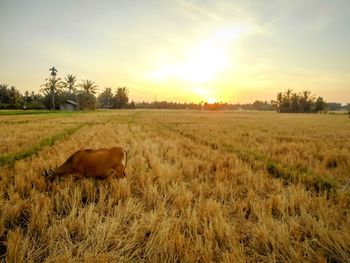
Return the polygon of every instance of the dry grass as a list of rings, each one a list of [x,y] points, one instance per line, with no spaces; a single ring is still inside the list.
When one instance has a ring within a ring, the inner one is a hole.
[[[289,115],[266,113],[200,112],[178,111],[105,111],[88,114],[67,116],[56,119],[48,118],[37,121],[31,116],[29,124],[35,132],[54,121],[59,126],[88,123],[79,130],[50,147],[45,147],[37,154],[17,162],[12,166],[0,167],[0,216],[0,250],[2,259],[11,262],[112,262],[212,262],[350,262],[350,196],[349,192],[350,148],[349,138],[350,124],[346,116],[312,115]],[[72,153],[81,148],[94,148],[109,147],[114,145],[125,146],[129,152],[127,178],[122,180],[112,179],[102,181],[90,179],[79,180],[69,177],[49,183],[40,175],[43,169],[59,165]],[[311,187],[310,181],[333,180],[330,188]],[[276,169],[289,169],[288,177],[274,175],[268,163],[273,163]],[[12,116],[10,129],[16,130],[16,119],[24,116]],[[20,133],[7,134],[9,141],[16,142]]]

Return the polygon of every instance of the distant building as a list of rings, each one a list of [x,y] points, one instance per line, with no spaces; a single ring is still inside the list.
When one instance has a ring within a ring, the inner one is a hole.
[[[76,110],[78,105],[75,101],[71,100],[68,100],[68,99],[60,105],[60,110],[72,111]]]

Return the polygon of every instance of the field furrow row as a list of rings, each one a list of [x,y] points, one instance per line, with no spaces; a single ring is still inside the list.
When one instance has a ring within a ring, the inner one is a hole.
[[[39,142],[19,152],[0,155],[0,167],[6,165],[14,165],[15,162],[19,160],[24,159],[38,153],[40,151],[45,147],[50,147],[58,141],[67,139],[69,136],[87,124],[80,124],[71,128],[67,128],[60,132],[56,133],[53,135],[49,137],[43,139]]]
[[[207,146],[214,150],[220,150],[236,154],[240,160],[249,165],[254,171],[263,168],[272,176],[281,179],[285,184],[294,183],[303,183],[307,189],[312,188],[318,192],[329,191],[337,191],[337,183],[329,177],[328,178],[317,174],[310,168],[299,167],[294,165],[283,164],[277,163],[268,157],[250,150],[239,148],[229,144],[221,144],[216,142],[215,139],[208,139],[189,133],[184,130],[180,130],[158,121],[162,126],[172,131],[190,139],[199,144]]]

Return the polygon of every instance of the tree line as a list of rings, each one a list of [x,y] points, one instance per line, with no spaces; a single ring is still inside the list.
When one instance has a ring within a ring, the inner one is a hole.
[[[78,110],[90,110],[98,108],[112,109],[135,108],[135,103],[133,102],[129,103],[128,92],[128,88],[124,87],[117,88],[115,92],[110,88],[105,88],[103,92],[98,95],[96,89],[97,87],[93,81],[88,80],[84,80],[79,84],[75,86],[75,77],[68,74],[64,81],[50,79],[45,83],[38,93],[26,91],[23,95],[13,86],[10,87],[5,84],[0,84],[0,109],[59,109],[61,104],[69,100],[77,102]]]
[[[77,79],[73,74],[68,74],[62,81],[61,78],[56,78],[56,75],[51,75],[42,86],[41,92],[44,94],[46,108],[53,109],[58,109],[60,104],[68,100],[74,101],[78,104],[78,109],[83,110],[90,110],[98,108],[125,108],[128,103],[128,90],[126,87],[118,88],[114,94],[111,88],[105,88],[104,91],[97,96],[97,91],[98,87],[94,81],[86,79],[77,84]]]
[[[8,85],[4,84],[0,84],[0,109],[21,109],[25,107],[27,107],[31,109],[43,109],[45,108],[43,102],[44,98],[41,94],[33,92],[29,93],[30,92],[26,91],[23,96],[14,86],[9,87]]]
[[[125,108],[132,109],[138,108],[143,109],[172,109],[211,110],[274,110],[274,106],[266,101],[255,101],[254,103],[240,104],[232,104],[220,102],[209,104],[205,102],[193,103],[184,103],[167,101],[139,102],[129,101],[129,92],[128,88],[124,87],[117,88],[114,92],[112,88],[106,88],[97,96],[97,86],[93,81],[85,80],[78,84],[75,76],[69,74],[62,80],[58,78],[55,80],[49,77],[38,93],[26,91],[23,96],[15,87],[4,84],[0,85],[0,109],[59,109],[60,104],[68,99],[78,102],[78,108],[83,110],[99,108],[106,109],[121,109]]]
[[[57,77],[57,70],[53,67],[51,70],[51,76],[45,79],[45,83],[41,87],[39,93],[26,91],[23,96],[14,86],[9,87],[7,84],[0,84],[0,109],[59,109],[61,104],[66,102],[69,100],[77,104],[77,109],[82,110],[92,110],[98,108],[129,108],[128,88],[124,87],[118,88],[115,93],[111,88],[105,88],[103,92],[97,95],[97,86],[94,81],[88,80],[82,80],[79,84],[76,77],[71,74],[66,75],[63,80],[59,77]]]
[[[69,74],[62,80],[58,78],[55,80],[48,78],[39,93],[26,91],[23,95],[13,86],[10,87],[5,84],[0,84],[0,109],[59,109],[59,105],[68,99],[78,102],[78,109],[84,110],[97,108],[108,109],[133,109],[137,108],[144,109],[179,109],[202,110],[250,110],[286,112],[301,113],[317,112],[327,110],[332,111],[345,110],[350,109],[349,105],[344,105],[334,102],[325,102],[322,97],[316,97],[308,91],[297,93],[290,90],[277,93],[277,99],[270,102],[258,100],[252,103],[241,104],[239,103],[233,104],[221,102],[210,104],[205,102],[193,103],[183,103],[167,101],[139,102],[129,101],[129,89],[125,87],[119,87],[114,92],[112,88],[106,88],[97,96],[97,86],[92,80],[84,80],[77,84],[77,80],[75,76]]]
[[[315,95],[312,95],[310,91],[304,91],[297,93],[290,89],[289,89],[284,92],[277,92],[277,101],[272,101],[272,104],[277,108],[277,112],[292,113],[302,113],[321,112],[327,110],[327,104],[321,96],[316,97]]]
[[[142,101],[143,102],[138,102],[134,103],[136,108],[149,109],[179,109],[202,110],[214,110],[212,111],[219,110],[260,110],[265,111],[274,110],[273,105],[265,101],[256,101],[253,103],[242,104],[238,103],[236,104],[232,104],[221,102],[211,103],[211,104],[202,101],[198,103],[182,103],[163,101],[146,102]]]
[[[334,111],[348,109],[350,114],[350,105],[344,105],[334,102],[326,103],[322,97],[313,95],[310,91],[295,92],[289,89],[284,92],[278,92],[276,99],[270,102],[258,100],[252,103],[242,104],[231,104],[222,102],[218,102],[210,104],[202,101],[198,103],[181,103],[164,101],[140,102],[129,101],[129,89],[126,87],[118,87],[115,91],[108,87],[103,89],[103,91],[97,94],[98,87],[94,81],[86,79],[79,82],[75,76],[71,74],[66,75],[63,79],[57,76],[57,71],[54,67],[50,69],[51,75],[45,81],[38,93],[26,91],[23,96],[14,86],[9,87],[7,84],[0,84],[0,109],[59,109],[61,104],[70,100],[77,103],[77,109],[82,110],[92,110],[97,108],[108,109],[121,109],[126,108],[133,109],[137,108],[146,109],[181,109],[204,110],[248,110],[271,111],[275,110],[282,113],[301,113],[320,112],[328,110]]]

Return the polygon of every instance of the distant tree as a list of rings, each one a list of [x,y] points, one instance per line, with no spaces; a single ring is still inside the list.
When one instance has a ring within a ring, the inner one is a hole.
[[[98,87],[93,81],[89,80],[83,80],[81,84],[79,85],[82,89],[84,91],[90,94],[95,95],[97,92],[97,87]]]
[[[291,97],[292,91],[293,90],[289,89],[283,94],[282,101],[280,107],[280,112],[291,112]]]
[[[52,77],[47,78],[45,83],[42,85],[40,85],[44,87],[40,90],[44,95],[46,97],[50,97],[51,101],[49,108],[51,109],[55,109],[56,108],[55,97],[56,96],[62,91],[62,82],[60,78],[56,78],[55,76],[50,76]]]
[[[24,100],[24,104],[23,108],[26,109],[27,109],[28,102],[29,104],[31,100],[30,94],[29,96],[29,92],[27,89],[25,92]]]
[[[8,85],[4,84],[1,84],[0,87],[0,103],[5,104],[10,104],[10,96],[8,88]]]
[[[283,99],[283,94],[282,92],[278,92],[277,95],[277,100],[276,103],[277,101],[276,105],[277,103],[276,107],[277,105],[277,111],[280,112]]]
[[[23,101],[23,97],[17,89],[13,86],[12,85],[9,89],[8,85],[4,84],[1,84],[0,87],[0,108],[21,108],[22,106]]]
[[[328,102],[330,103],[326,103],[326,106],[328,110],[332,111],[341,110],[342,108],[342,104],[340,103],[332,102]]]
[[[114,97],[115,101],[115,108],[122,109],[120,108],[125,108],[127,105],[129,100],[128,95],[129,91],[128,88],[124,87],[120,88],[118,88],[116,93]]]
[[[68,74],[64,79],[64,81],[62,83],[63,88],[65,88],[68,93],[72,95],[72,97],[75,97],[77,94],[77,90],[76,85],[77,79],[74,75],[70,74]]]
[[[312,96],[310,91],[303,91],[300,97],[300,100],[301,112],[307,113],[311,112],[312,106],[313,100],[314,102],[314,97]]]
[[[291,112],[297,113],[295,112],[300,112],[300,96],[296,93],[292,93],[290,98],[291,102],[290,105],[291,103]]]
[[[131,109],[135,109],[136,107],[136,105],[134,101],[132,101],[128,104],[128,108]]]
[[[44,105],[45,99],[45,98],[39,94],[35,94],[33,90],[31,93],[27,92],[25,93],[25,97],[24,99],[26,100],[25,105],[26,105],[26,109],[44,109],[45,107],[45,103]]]
[[[68,100],[73,100],[77,101],[77,95],[78,97],[77,88],[77,83],[76,85],[77,80],[75,76],[71,74],[67,74],[62,82],[62,90],[58,96],[57,99],[57,104],[60,104],[65,102]]]
[[[113,100],[113,93],[111,88],[105,88],[105,89],[98,97],[98,101],[101,107],[104,108],[112,108]]]
[[[21,100],[21,96],[18,90],[13,86],[11,86],[9,93],[10,99],[10,103],[14,104],[18,104]]]
[[[93,94],[85,92],[80,92],[78,95],[78,105],[79,109],[84,110],[92,110],[96,108],[96,98]]]
[[[78,104],[80,109],[95,109],[96,107],[96,99],[95,95],[97,92],[97,86],[93,81],[89,80],[83,80],[81,84],[79,84],[79,87],[81,87],[81,89],[78,95]]]
[[[315,105],[315,110],[313,111],[318,112],[320,112],[325,110],[326,108],[326,104],[323,99],[322,97],[318,97],[316,100]]]
[[[276,101],[277,108],[277,112],[291,112],[295,113],[299,112],[304,113],[308,113],[313,112],[317,110],[325,110],[325,103],[320,96],[316,102],[315,97],[313,94],[312,96],[310,91],[304,91],[298,94],[294,92],[289,88],[285,93],[279,92],[277,94],[277,103]]]
[[[57,69],[54,67],[53,67],[49,69],[51,72],[51,76],[54,77],[57,75]]]
[[[278,112],[279,111],[278,104],[277,100],[271,100],[270,103],[272,107],[272,110],[274,110]]]
[[[262,102],[264,101],[257,101],[259,100],[255,101],[252,105],[255,110],[264,111],[268,111],[273,110],[273,105],[267,102],[268,101]],[[226,103],[221,107],[227,108],[227,103]]]
[[[26,101],[30,101],[31,99],[31,97],[28,90],[26,90],[25,93],[25,99]]]

